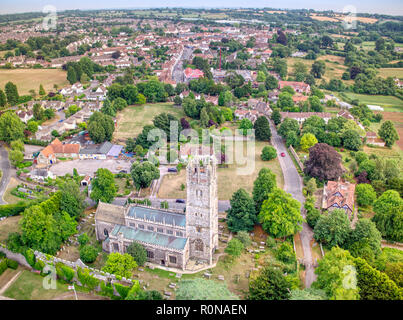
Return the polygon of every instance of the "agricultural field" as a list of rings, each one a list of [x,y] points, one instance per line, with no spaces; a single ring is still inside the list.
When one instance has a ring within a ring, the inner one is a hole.
[[[362,103],[372,105],[378,105],[382,107],[388,112],[403,112],[403,101],[398,98],[393,96],[371,95],[359,94],[348,92],[344,92],[344,96],[345,95],[350,99],[357,99]]]
[[[391,77],[396,78],[403,79],[403,68],[380,68],[379,71],[379,76],[384,78]]]
[[[0,88],[4,88],[5,84],[10,81],[17,85],[18,91],[20,95],[28,95],[30,90],[33,89],[37,94],[39,90],[39,85],[42,84],[46,92],[54,90],[53,86],[56,84],[61,88],[69,84],[66,78],[66,72],[62,70],[58,69],[13,69],[11,70],[0,70]]]
[[[117,115],[117,126],[114,135],[114,140],[123,142],[129,138],[133,138],[140,134],[144,126],[148,124],[152,124],[153,118],[157,115],[164,112],[170,113],[174,115],[178,118],[184,117],[185,115],[182,108],[174,107],[173,103],[157,103],[155,104],[148,104],[140,106],[130,106],[125,109]]]
[[[250,193],[253,191],[253,183],[261,169],[265,167],[270,169],[277,176],[277,185],[281,188],[283,187],[284,183],[282,172],[278,160],[265,161],[261,160],[261,152],[264,146],[268,145],[268,143],[257,141],[255,143],[256,154],[248,155],[247,163],[252,164],[254,159],[254,169],[252,174],[244,175],[237,175],[237,169],[245,166],[243,165],[231,164],[226,168],[218,168],[218,196],[219,200],[227,200],[231,198],[233,193],[240,188],[243,188]],[[186,173],[184,169],[178,174],[168,175],[164,176],[161,186],[158,193],[158,198],[186,198],[186,190],[181,190],[181,185],[186,183]],[[246,149],[246,144],[243,149]]]

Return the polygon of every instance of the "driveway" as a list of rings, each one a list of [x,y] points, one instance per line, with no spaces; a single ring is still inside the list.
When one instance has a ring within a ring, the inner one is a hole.
[[[68,173],[73,174],[74,167],[77,170],[79,175],[88,175],[93,176],[96,171],[100,168],[105,168],[109,170],[113,173],[118,173],[122,170],[130,171],[131,163],[130,161],[122,160],[83,160],[61,161],[58,162],[49,169],[54,174],[58,176],[63,176]]]
[[[0,183],[0,204],[6,204],[3,199],[4,192],[5,192],[9,183],[11,175],[11,166],[8,157],[8,153],[4,146],[5,145],[0,145],[0,168],[2,171],[2,177]]]
[[[272,142],[277,151],[278,154],[284,152],[286,156],[284,157],[278,157],[284,177],[284,190],[292,195],[292,197],[301,203],[301,215],[305,218],[303,206],[305,199],[302,193],[303,185],[302,180],[293,162],[288,153],[282,138],[278,134],[272,122],[269,119],[272,135]],[[312,255],[311,242],[313,238],[313,232],[307,223],[303,223],[303,228],[300,233],[300,237],[304,254],[305,274],[305,285],[307,288],[311,286],[312,282],[314,282],[316,278],[314,271]]]

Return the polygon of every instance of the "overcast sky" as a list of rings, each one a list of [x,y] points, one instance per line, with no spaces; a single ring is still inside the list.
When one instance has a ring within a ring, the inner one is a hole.
[[[40,11],[47,5],[54,5],[60,11],[68,9],[98,9],[121,8],[177,7],[195,7],[200,6],[207,7],[261,7],[284,8],[298,9],[302,8],[306,9],[343,11],[343,6],[352,5],[357,8],[357,12],[376,13],[381,13],[395,15],[403,15],[403,0],[397,0],[334,0],[252,0],[204,0],[199,2],[192,0],[131,0],[83,0],[61,0],[57,1],[51,0],[0,0],[0,14],[9,13]]]

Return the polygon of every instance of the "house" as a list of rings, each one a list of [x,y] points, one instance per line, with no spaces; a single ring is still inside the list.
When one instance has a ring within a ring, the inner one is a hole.
[[[33,118],[33,110],[27,111],[20,110],[16,112],[16,113],[22,122],[26,123],[31,119]]]
[[[300,93],[310,94],[310,85],[303,82],[291,81],[279,81],[279,87],[277,87],[281,90],[283,88],[287,86],[289,86],[293,88],[295,92]]]
[[[350,217],[354,210],[354,202],[355,184],[347,182],[342,182],[339,178],[339,181],[329,181],[325,186],[323,191],[322,208],[326,210],[331,211],[335,209],[344,209]]]
[[[236,109],[234,113],[235,117],[239,120],[245,119],[245,118],[250,120],[253,124],[256,121],[259,116],[259,112],[256,110],[238,109]]]
[[[34,169],[29,173],[29,177],[33,180],[38,182],[40,181],[42,182],[49,178],[53,180],[54,176],[52,172],[46,169]]]
[[[90,185],[92,178],[89,176],[87,174],[81,182],[81,186],[85,187]]]
[[[80,144],[63,144],[60,140],[56,138],[56,139],[39,153],[37,160],[37,164],[45,164],[47,165],[56,163],[56,158],[70,158],[77,159],[79,154],[80,148]]]
[[[204,72],[198,69],[193,69],[189,67],[184,70],[184,78],[185,82],[189,82],[191,80],[200,78],[204,76]]]

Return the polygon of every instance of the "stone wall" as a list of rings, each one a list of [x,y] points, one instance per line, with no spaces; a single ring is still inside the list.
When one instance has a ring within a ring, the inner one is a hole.
[[[22,254],[18,253],[15,253],[0,245],[0,252],[2,252],[7,255],[5,256],[9,259],[17,261],[19,264],[30,269],[32,269],[32,268],[27,262],[25,258]]]
[[[297,154],[291,144],[289,147],[289,150],[295,159],[298,165],[302,171],[304,170],[304,166],[300,160],[298,154]]]

